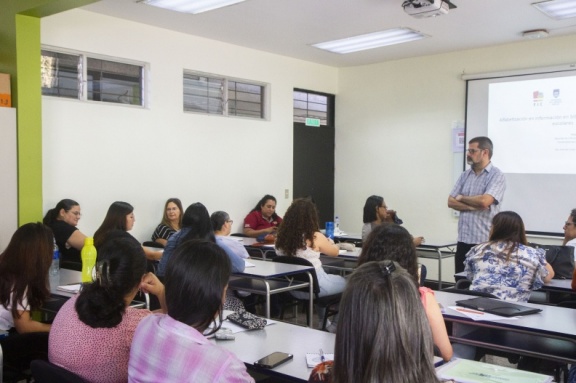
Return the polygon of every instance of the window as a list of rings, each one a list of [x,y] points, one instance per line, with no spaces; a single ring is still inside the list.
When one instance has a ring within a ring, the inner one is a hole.
[[[243,80],[231,79],[195,72],[185,71],[183,77],[183,105],[184,111],[229,116],[236,116],[260,119],[265,119],[265,103],[266,85]]]
[[[66,53],[43,49],[41,55],[42,94],[52,96],[104,102],[144,106],[143,95],[144,73],[145,66],[141,64],[133,64],[95,57],[85,54]]]
[[[332,126],[334,118],[334,96],[330,95],[310,92],[308,91],[295,89],[293,93],[293,117],[295,122],[305,123],[306,118],[310,118],[319,119],[321,125],[328,126]]]
[[[69,98],[74,98],[78,99],[80,96],[80,77],[79,73],[80,63],[80,56],[42,50],[41,57],[41,68],[42,94],[46,95]]]

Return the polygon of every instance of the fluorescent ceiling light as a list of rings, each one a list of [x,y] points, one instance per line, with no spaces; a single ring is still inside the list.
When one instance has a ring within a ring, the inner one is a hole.
[[[557,20],[565,19],[567,18],[576,17],[576,0],[551,0],[531,4],[536,8],[548,16]]]
[[[244,1],[245,0],[139,0],[139,2],[149,5],[167,9],[179,12],[195,14],[212,10],[234,4]]]
[[[361,35],[312,45],[317,48],[330,51],[335,53],[344,54],[386,46],[418,40],[429,36],[408,28],[396,28],[389,30]]]

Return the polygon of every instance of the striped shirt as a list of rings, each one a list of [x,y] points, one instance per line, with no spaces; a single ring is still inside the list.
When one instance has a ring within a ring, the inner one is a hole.
[[[506,186],[504,175],[500,170],[489,163],[478,176],[471,168],[462,173],[450,194],[454,198],[459,195],[468,196],[475,196],[487,194],[494,198],[494,202],[487,210],[469,211],[461,211],[458,226],[458,241],[470,244],[479,244],[488,241],[492,218],[500,211],[503,198]]]
[[[235,355],[210,341],[194,328],[176,320],[165,314],[155,314],[149,316],[141,321],[133,338],[128,369],[129,383],[187,382],[202,383],[247,383],[254,383],[254,379],[247,373],[245,365]]]

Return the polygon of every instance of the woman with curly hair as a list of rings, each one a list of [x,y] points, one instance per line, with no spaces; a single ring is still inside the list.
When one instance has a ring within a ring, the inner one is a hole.
[[[338,275],[325,273],[319,255],[335,256],[339,255],[339,247],[319,231],[318,216],[316,207],[310,199],[296,199],[287,210],[282,223],[279,228],[276,243],[277,254],[303,258],[309,261],[315,268],[320,289],[319,297],[341,293],[345,288],[346,280]],[[291,292],[295,297],[307,299],[309,293],[301,292]],[[321,324],[324,317],[323,310],[318,310]]]

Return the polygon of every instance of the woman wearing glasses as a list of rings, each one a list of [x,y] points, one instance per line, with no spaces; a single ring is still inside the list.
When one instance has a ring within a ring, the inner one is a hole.
[[[63,199],[53,208],[48,211],[43,219],[43,223],[51,228],[54,234],[55,240],[60,252],[60,267],[80,271],[82,266],[80,255],[86,236],[77,228],[78,222],[81,217],[81,212],[80,205],[76,201],[69,199]]]

